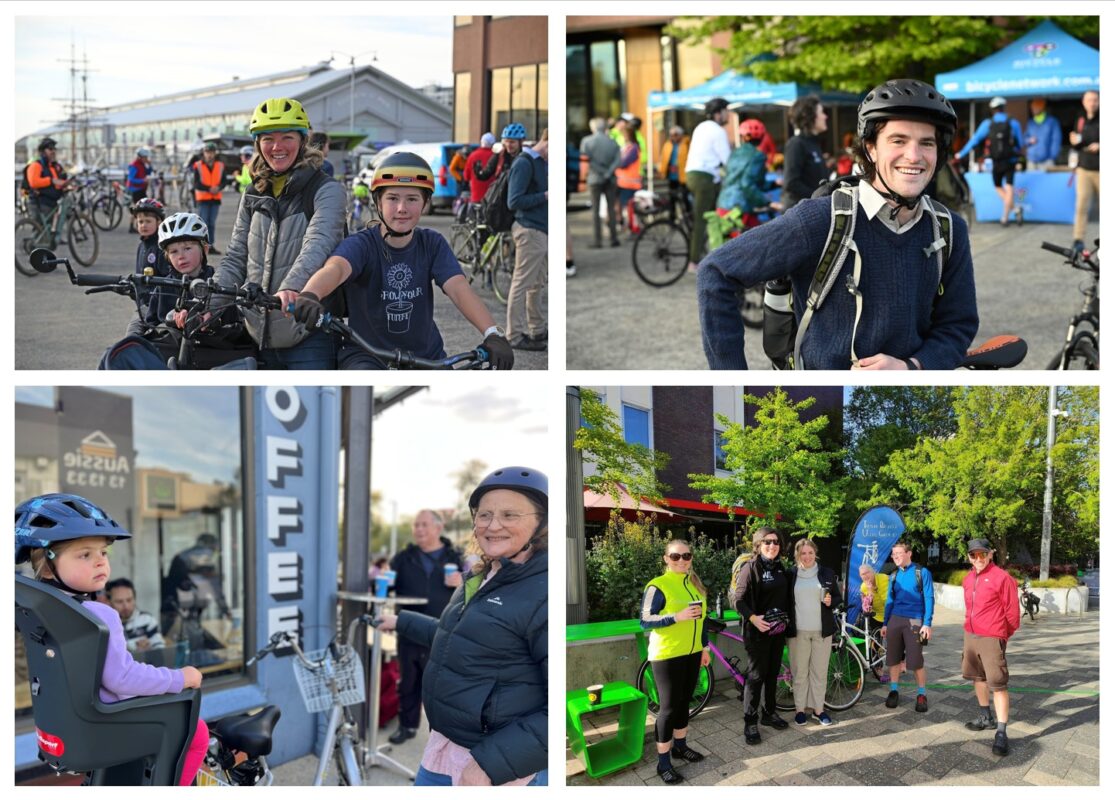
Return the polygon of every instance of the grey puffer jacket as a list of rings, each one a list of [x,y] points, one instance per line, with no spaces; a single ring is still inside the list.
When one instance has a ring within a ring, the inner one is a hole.
[[[422,680],[422,700],[431,728],[468,750],[496,786],[538,772],[547,766],[547,719],[548,621],[548,555],[543,551],[521,565],[502,558],[500,569],[482,589],[480,576],[471,576],[456,591],[439,619],[403,610],[399,614],[397,628],[399,635],[431,649]]]
[[[320,269],[342,239],[346,215],[345,191],[339,182],[331,180],[321,182],[314,195],[312,219],[307,219],[303,192],[319,170],[306,164],[293,170],[278,198],[260,192],[253,185],[242,197],[229,246],[216,273],[216,278],[221,285],[241,287],[249,282],[259,284],[265,292],[272,295],[281,290],[300,291],[314,273]],[[289,348],[310,334],[303,325],[277,311],[263,312],[244,310],[246,326],[260,348]]]

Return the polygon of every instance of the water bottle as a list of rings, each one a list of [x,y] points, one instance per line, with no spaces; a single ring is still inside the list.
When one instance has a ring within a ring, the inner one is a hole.
[[[720,619],[722,616],[721,595],[718,592],[716,599],[716,618]]]
[[[763,349],[775,369],[784,369],[790,366],[797,330],[797,322],[793,312],[792,301],[792,286],[789,278],[779,278],[767,282],[765,286],[763,316]]]

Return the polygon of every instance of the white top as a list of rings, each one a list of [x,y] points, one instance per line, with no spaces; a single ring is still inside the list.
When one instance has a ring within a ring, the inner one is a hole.
[[[720,167],[726,163],[731,153],[731,149],[727,132],[723,127],[712,120],[705,120],[696,127],[692,135],[687,160],[684,168],[684,172],[697,171],[712,175],[715,184],[720,182]]]
[[[899,224],[897,217],[892,219],[890,215],[891,207],[881,193],[871,184],[862,180],[859,184],[859,204],[865,212],[869,220],[877,216],[889,229],[898,234],[902,234],[912,229],[921,220],[923,211],[932,210],[927,195],[922,195],[917,205],[913,218],[905,224]]]

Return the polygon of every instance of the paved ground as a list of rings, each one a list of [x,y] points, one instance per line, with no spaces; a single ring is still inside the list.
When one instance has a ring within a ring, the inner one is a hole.
[[[60,267],[56,272],[31,278],[17,273],[14,278],[16,303],[15,368],[20,369],[95,369],[105,348],[122,337],[135,312],[132,300],[112,294],[85,296],[81,288],[71,285]],[[135,235],[126,233],[126,222],[112,232],[99,231],[100,251],[96,263],[86,272],[118,275],[133,272],[137,240]],[[448,298],[439,293],[435,300],[435,320],[443,336],[447,353],[452,354],[473,349],[480,341],[480,335],[457,311]],[[217,246],[223,250],[230,236],[235,216],[233,204],[222,207],[217,226]],[[549,352],[517,351],[515,369],[546,369]],[[478,293],[499,325],[506,326],[506,308],[490,290],[477,288]],[[452,217],[444,213],[423,218],[423,225],[438,230],[448,237]],[[70,256],[65,247],[57,255]],[[544,312],[548,292],[543,291]],[[219,255],[211,261],[218,265]]]
[[[707,369],[697,312],[694,276],[687,275],[671,287],[655,288],[642,283],[632,267],[630,237],[618,248],[590,249],[593,222],[587,209],[587,195],[574,195],[569,204],[568,222],[574,238],[574,255],[579,274],[567,282],[567,366],[572,369]],[[976,342],[1004,333],[1018,334],[1029,343],[1029,355],[1021,366],[1027,369],[1043,369],[1061,348],[1067,323],[1083,302],[1078,288],[1084,275],[1062,265],[1063,259],[1039,249],[1043,240],[1071,247],[1071,225],[1027,224],[1020,228],[977,222],[971,235],[981,325]],[[761,338],[749,330],[745,339],[747,361],[754,368],[765,368],[770,363],[762,353]],[[1098,236],[1098,223],[1088,227],[1087,242]]]
[[[992,735],[967,732],[962,723],[976,715],[972,692],[959,675],[962,613],[939,608],[931,647],[927,649],[930,712],[918,715],[913,709],[914,686],[904,684],[902,702],[896,710],[885,709],[886,684],[869,685],[858,705],[834,717],[838,724],[826,729],[814,724],[777,731],[762,727],[763,743],[749,748],[743,741],[743,714],[736,693],[723,678],[709,705],[691,724],[687,741],[707,758],[680,768],[688,783],[704,785],[1099,785],[1099,613],[1078,617],[1039,616],[1034,623],[1026,619],[1008,647],[1011,682],[1010,754],[1002,759],[991,754]],[[566,749],[568,785],[658,786],[652,720],[648,717],[645,755],[640,763],[598,780],[587,778],[579,761]],[[598,735],[614,732],[614,725],[601,715],[597,720]]]

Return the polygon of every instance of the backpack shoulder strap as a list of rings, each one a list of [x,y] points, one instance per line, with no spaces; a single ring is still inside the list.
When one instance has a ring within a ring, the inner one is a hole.
[[[951,213],[945,205],[934,199],[928,198],[932,212],[931,219],[934,237],[934,241],[924,249],[926,256],[936,255],[938,271],[938,286],[937,297],[942,296],[944,288],[941,282],[944,266],[948,263],[951,256],[953,241],[952,233],[953,229]]]
[[[838,185],[831,193],[831,211],[829,232],[810,287],[805,307],[795,340],[794,365],[796,369],[804,369],[799,352],[812,316],[820,307],[832,289],[850,251],[855,251],[857,284],[860,264],[860,256],[853,240],[858,206],[858,182]]]

